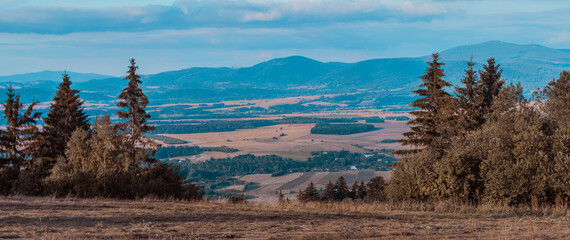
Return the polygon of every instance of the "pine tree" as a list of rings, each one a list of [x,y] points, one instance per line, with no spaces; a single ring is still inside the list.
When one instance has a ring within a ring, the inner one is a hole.
[[[137,169],[137,166],[142,162],[150,162],[153,160],[147,156],[149,156],[149,150],[155,146],[151,140],[145,138],[143,134],[148,131],[154,130],[154,127],[147,124],[147,120],[150,116],[145,109],[149,101],[138,85],[142,83],[142,82],[136,72],[138,68],[135,64],[135,60],[131,58],[128,72],[128,76],[124,79],[129,81],[127,87],[123,89],[118,99],[117,107],[126,109],[126,111],[121,110],[117,112],[118,117],[126,120],[127,121],[117,125],[128,134],[128,150],[132,170]]]
[[[443,89],[452,85],[441,78],[445,76],[442,67],[444,63],[440,62],[439,54],[435,53],[432,56],[433,60],[429,62],[425,74],[420,78],[423,82],[415,92],[421,97],[410,105],[420,109],[419,111],[413,111],[410,113],[416,117],[407,123],[411,130],[403,134],[406,138],[399,141],[404,145],[409,145],[421,148],[432,148],[441,153],[448,142],[451,129],[450,125],[453,113],[454,98]],[[396,152],[396,154],[404,155],[421,151],[421,149],[413,149],[411,150],[401,150]]]
[[[481,115],[485,115],[492,111],[491,107],[495,98],[499,93],[506,81],[501,80],[502,70],[500,70],[500,64],[495,64],[495,58],[490,58],[487,62],[487,64],[483,66],[483,70],[479,70],[480,80],[478,90],[478,94],[481,98],[481,103],[479,107]],[[480,125],[486,120],[482,119],[481,120]]]
[[[318,201],[319,199],[319,194],[315,186],[312,181],[311,181],[307,187],[306,188],[304,192],[300,190],[298,195],[297,199],[302,202],[307,202]]]
[[[331,180],[328,181],[330,182],[326,185],[325,189],[321,195],[321,200],[324,201],[333,201],[336,199],[336,195],[335,188]]]
[[[41,118],[41,113],[37,112],[34,113],[34,107],[40,102],[34,101],[26,108],[25,112],[21,112],[24,108],[24,104],[20,102],[20,96],[14,93],[14,90],[11,85],[8,89],[6,102],[2,104],[4,108],[5,117],[7,121],[6,130],[0,130],[0,145],[3,156],[2,162],[0,162],[0,166],[11,164],[16,167],[23,166],[30,158],[33,153],[34,142],[37,139],[38,129],[35,125],[37,119]]]
[[[71,89],[71,82],[68,74],[64,72],[62,79],[50,108],[47,118],[44,118],[45,125],[44,134],[46,137],[45,142],[48,143],[48,151],[45,155],[54,160],[60,155],[64,155],[66,145],[74,131],[79,128],[85,130],[89,129],[88,117],[83,111],[82,104],[83,106],[84,101],[80,100],[79,91]]]
[[[475,64],[472,59],[467,63],[468,67],[465,71],[465,76],[460,82],[465,85],[462,89],[460,86],[455,88],[457,98],[458,124],[461,131],[472,131],[479,127],[483,120],[483,116],[479,108],[482,103],[481,98],[478,94],[478,87],[479,81],[476,72],[473,68]]]
[[[356,199],[364,200],[367,194],[367,190],[364,181],[361,181],[360,186],[359,185],[357,191],[356,195]]]
[[[350,194],[350,198],[354,200],[356,199],[357,194],[359,185],[357,181],[355,181],[351,189]]]
[[[335,185],[337,189],[336,194],[336,199],[339,201],[341,201],[348,197],[349,197],[350,191],[349,193],[348,187],[343,176],[340,176],[337,180]]]

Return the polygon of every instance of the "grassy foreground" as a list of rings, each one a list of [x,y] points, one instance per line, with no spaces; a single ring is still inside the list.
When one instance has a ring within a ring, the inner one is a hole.
[[[129,201],[102,199],[68,199],[19,197],[0,197],[0,238],[34,238],[57,239],[108,238],[196,239],[240,238],[251,239],[359,239],[363,238],[386,239],[443,239],[447,238],[462,239],[557,239],[570,237],[570,209],[545,208],[536,210],[522,208],[479,206],[473,207],[443,202],[436,203],[362,204],[347,203],[333,204],[314,203],[308,204],[239,204],[235,205],[217,202],[188,202],[147,199],[136,201]]]

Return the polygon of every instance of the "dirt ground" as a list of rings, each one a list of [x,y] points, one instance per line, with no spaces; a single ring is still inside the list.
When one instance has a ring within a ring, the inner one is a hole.
[[[233,204],[210,202],[191,202],[152,200],[124,201],[101,199],[90,200],[16,197],[0,197],[0,238],[65,239],[87,239],[91,238],[118,239],[148,238],[153,239],[223,239],[227,238],[240,239],[567,239],[570,234],[570,224],[568,210],[556,212],[523,210],[508,208],[472,208],[441,204],[431,205],[412,205],[341,203],[337,204],[300,204],[295,202],[288,204]]]
[[[408,130],[405,122],[392,121],[384,123],[376,123],[375,126],[382,129],[374,131],[356,134],[346,135],[329,135],[311,134],[310,130],[315,124],[283,124],[252,129],[244,129],[228,132],[199,133],[193,134],[163,134],[166,136],[188,141],[193,145],[204,147],[226,146],[239,149],[240,152],[226,156],[229,157],[236,155],[249,153],[259,155],[263,155],[274,154],[298,160],[306,160],[312,151],[334,151],[347,150],[353,152],[365,152],[361,147],[372,149],[381,149],[385,148],[394,149],[400,149],[401,145],[397,143],[382,143],[381,140],[392,139],[398,139],[402,138],[402,133]],[[206,160],[216,156],[211,156],[212,153],[207,152],[195,157],[196,160]],[[285,137],[280,135],[285,133]]]

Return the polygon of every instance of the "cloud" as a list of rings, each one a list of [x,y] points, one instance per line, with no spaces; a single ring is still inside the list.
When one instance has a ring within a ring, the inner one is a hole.
[[[152,5],[140,7],[85,8],[77,7],[23,7],[4,11],[0,11],[0,32],[16,33],[63,34],[75,32],[129,32],[148,31],[166,29],[189,29],[205,27],[234,27],[238,28],[267,27],[294,27],[324,25],[332,22],[336,23],[368,21],[375,22],[391,21],[398,22],[424,22],[443,17],[447,11],[444,7],[408,1],[394,3],[374,0],[324,0],[318,1],[296,0],[290,1],[268,2],[249,0],[242,1],[220,0],[205,1],[201,0],[182,0],[170,6]]]

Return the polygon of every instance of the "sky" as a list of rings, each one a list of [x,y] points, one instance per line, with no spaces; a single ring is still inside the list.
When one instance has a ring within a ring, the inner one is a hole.
[[[570,49],[570,1],[554,0],[406,0],[159,0],[0,0],[0,76],[48,70],[106,74],[116,76],[125,75],[130,58],[136,58],[141,74],[149,74],[192,67],[247,67],[266,60],[294,55],[300,55],[323,61],[355,62],[374,58],[417,57],[459,46],[494,40],[520,44],[540,44],[553,48]]]

